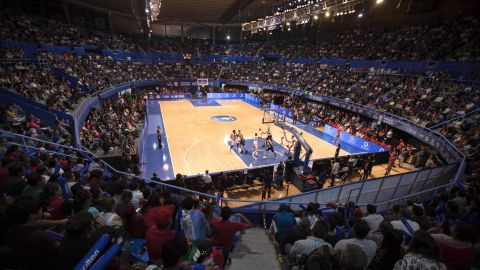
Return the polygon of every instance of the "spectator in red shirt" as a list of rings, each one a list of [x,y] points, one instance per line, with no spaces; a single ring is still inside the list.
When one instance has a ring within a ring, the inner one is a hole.
[[[161,197],[166,197],[158,192],[153,192],[149,198],[149,199],[147,203],[144,207],[143,213],[144,211],[145,215],[145,222],[148,227],[150,227],[155,224],[155,223],[154,219],[157,214],[165,211],[170,214],[171,218],[173,216],[174,210],[175,210],[173,205],[168,203],[168,202],[169,201],[164,198]]]
[[[437,245],[444,260],[448,270],[469,269],[475,257],[475,248],[474,243],[477,238],[477,234],[472,226],[464,222],[460,222],[454,226],[451,237],[444,234],[440,234],[432,235],[436,241]]]
[[[213,232],[212,237],[212,241],[214,244],[218,244],[224,247],[226,253],[224,258],[228,258],[228,254],[232,249],[233,242],[236,232],[244,230],[253,227],[253,225],[246,217],[241,214],[234,214],[241,218],[244,223],[232,222],[228,220],[232,214],[232,210],[226,206],[221,209],[221,220],[211,220],[210,223]]]
[[[172,217],[170,213],[164,210],[165,211],[158,211],[154,217],[154,220],[156,224],[151,226],[148,230],[146,234],[146,244],[149,256],[151,261],[156,261],[162,258],[162,252],[163,244],[165,241],[174,237],[176,233],[174,230],[169,229],[172,221]]]
[[[49,209],[50,216],[52,220],[60,220],[66,218],[61,212],[61,207],[64,202],[62,195],[62,192],[58,184],[53,182],[54,183],[49,183],[43,188],[43,192],[40,196],[40,200],[42,204],[46,204],[48,211]]]

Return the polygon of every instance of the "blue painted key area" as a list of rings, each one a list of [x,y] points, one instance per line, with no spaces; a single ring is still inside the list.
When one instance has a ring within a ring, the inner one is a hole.
[[[190,99],[191,104],[196,107],[214,106],[222,106],[216,100],[210,99],[205,99],[207,100],[201,99],[203,100]]]
[[[248,167],[252,167],[266,165],[277,164],[281,161],[285,161],[289,155],[285,155],[287,150],[287,149],[283,147],[275,141],[273,141],[274,149],[278,158],[276,159],[271,151],[268,151],[265,159],[263,158],[265,152],[263,147],[264,139],[260,139],[259,152],[261,153],[256,153],[255,150],[252,150],[253,146],[253,139],[245,139],[245,147],[248,151],[248,154],[237,152],[235,146],[230,153],[237,154],[246,165]],[[227,148],[231,147],[228,144]]]

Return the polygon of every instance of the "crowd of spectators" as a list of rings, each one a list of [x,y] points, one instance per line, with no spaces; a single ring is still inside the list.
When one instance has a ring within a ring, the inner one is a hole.
[[[264,45],[261,55],[269,53],[291,58],[319,58],[352,59],[397,60],[437,60],[460,61],[478,61],[480,56],[478,48],[479,37],[479,23],[477,15],[459,15],[454,21],[420,22],[392,27],[369,25],[337,33],[328,33],[318,36],[315,41],[303,40],[273,41]]]
[[[190,78],[187,68],[182,64],[168,64],[160,63],[156,64],[141,62],[137,62],[126,60],[113,60],[108,57],[95,54],[89,54],[79,57],[73,54],[68,54],[58,55],[47,53],[42,53],[38,55],[40,59],[46,59],[54,68],[62,70],[71,76],[77,79],[80,85],[86,87],[91,93],[125,82],[144,80],[156,80],[175,77],[178,78]]]
[[[369,205],[363,210],[352,202],[343,205],[332,201],[322,210],[318,204],[310,203],[300,211],[296,212],[286,205],[281,205],[273,219],[270,231],[274,237],[278,250],[286,260],[288,266],[300,265],[308,269],[420,269],[478,269],[480,248],[479,242],[480,212],[478,198],[455,188],[448,191],[438,193],[430,202],[422,203],[411,200],[404,204],[394,205],[388,213],[378,213],[375,205]]]
[[[26,15],[14,15],[13,12],[3,11],[0,23],[2,27],[0,34],[6,39],[71,46],[76,45],[96,45],[102,48],[117,49],[132,51],[156,51],[193,56],[202,56],[214,54],[227,55],[258,56],[265,56],[273,54],[291,58],[373,59],[378,60],[437,60],[460,61],[480,61],[480,51],[478,47],[480,34],[479,29],[478,13],[468,14],[459,14],[456,19],[444,21],[417,22],[403,25],[399,27],[371,25],[359,27],[351,30],[335,33],[320,34],[314,41],[308,40],[297,40],[273,41],[265,43],[227,44],[218,44],[214,45],[204,41],[197,41],[186,38],[183,41],[177,38],[148,40],[142,37],[129,36],[92,31],[59,22]]]
[[[81,90],[79,86],[73,86],[63,79],[56,79],[54,73],[49,69],[45,69],[30,63],[13,63],[0,66],[0,87],[13,90],[28,98],[46,105],[50,109],[55,109],[63,111],[71,111],[73,107],[81,98],[86,96],[86,93]]]
[[[408,119],[422,126],[431,126],[473,110],[477,108],[480,103],[480,95],[475,87],[456,82],[449,73],[418,72],[414,73],[403,73],[399,70],[367,68],[353,68],[346,66],[332,66],[313,64],[263,62],[255,66],[238,64],[231,65],[229,70],[222,73],[220,78],[262,82],[302,89],[320,95],[336,97],[346,101],[364,105]]]
[[[253,226],[243,215],[233,215],[228,206],[221,209],[220,219],[215,219],[210,205],[188,196],[181,203],[173,200],[169,189],[155,188],[129,177],[110,174],[102,169],[100,161],[81,157],[69,149],[29,140],[32,151],[26,152],[15,145],[9,145],[2,139],[0,143],[0,268],[10,268],[19,265],[27,269],[72,269],[103,232],[113,237],[128,236],[145,239],[147,252],[153,262],[169,267],[178,267],[189,250],[201,248],[193,241],[206,239],[213,255],[211,244],[216,244],[227,259],[233,247],[235,233]],[[424,126],[430,126],[477,109],[480,97],[476,88],[453,81],[449,73],[409,73],[388,69],[360,69],[288,62],[262,61],[254,64],[224,63],[190,65],[181,63],[160,64],[113,60],[91,52],[81,56],[70,54],[57,55],[40,51],[37,58],[47,60],[49,67],[22,62],[1,65],[0,86],[16,91],[28,98],[45,104],[51,109],[72,110],[74,104],[88,93],[93,93],[123,82],[164,78],[193,78],[202,77],[263,82],[303,89],[316,94],[330,96],[361,104],[406,118]],[[465,269],[479,266],[478,230],[480,225],[479,144],[478,113],[458,119],[440,127],[439,132],[456,143],[471,160],[465,191],[454,188],[425,203],[409,202],[405,205],[395,205],[390,215],[379,215],[373,205],[368,205],[365,213],[351,202],[344,207],[331,202],[326,209],[320,210],[318,205],[311,204],[299,215],[283,204],[273,220],[271,228],[280,249],[289,263],[306,265],[313,270],[327,265],[350,269]],[[23,15],[15,16],[0,10],[0,34],[4,39],[71,46],[82,44],[114,49],[171,51],[193,55],[221,54],[254,56],[272,53],[288,57],[317,57],[358,59],[447,60],[465,61],[480,60],[478,19],[472,16],[462,16],[453,21],[402,26],[396,29],[378,28],[352,30],[320,39],[316,44],[306,44],[302,41],[230,46],[224,45],[210,46],[189,41],[173,50],[168,42],[136,40],[130,37],[95,32],[49,20]],[[102,99],[99,107],[92,109],[81,130],[82,145],[94,151],[101,150],[106,154],[117,149],[121,151],[130,173],[139,174],[138,166],[131,160],[145,115],[145,94],[165,90],[154,88],[116,98]],[[286,106],[299,116],[310,119],[315,118],[355,135],[386,146],[390,143],[389,130],[384,124],[318,103],[306,101],[303,97],[286,96]],[[56,119],[55,126],[46,126],[33,115],[28,115],[17,104],[9,104],[1,110],[1,128],[59,144],[72,145],[70,125],[62,119]],[[1,48],[0,59],[7,60],[22,58],[22,51]],[[79,82],[75,85],[55,77],[52,68],[59,69]],[[274,93],[266,91],[257,95],[266,103],[272,100]],[[131,264],[132,258],[125,259],[117,258],[115,268]],[[60,241],[45,234],[45,228],[61,234]],[[209,262],[218,266],[228,260],[218,260],[213,256]],[[233,88],[222,88],[224,92],[244,90]],[[185,89],[174,89],[167,93],[185,92]],[[205,91],[221,92],[216,87]],[[196,258],[187,263],[197,263]]]
[[[292,111],[296,119],[306,122],[315,122],[317,126],[329,125],[356,136],[378,144],[384,147],[390,148],[391,140],[387,135],[391,128],[383,123],[367,118],[362,117],[358,114],[347,111],[341,110],[335,107],[321,103],[309,100],[303,97],[287,95],[285,93],[284,98],[285,102],[284,103],[285,107]],[[278,92],[268,91],[263,91],[258,93],[254,93],[254,95],[261,99],[263,104],[267,104],[272,103],[274,96],[279,96]]]
[[[102,100],[99,108],[92,108],[80,132],[81,139],[84,146],[96,152],[97,150],[102,149],[105,155],[115,149],[120,150],[125,159],[128,161],[130,156],[137,152],[136,140],[140,135],[142,129],[145,116],[145,100],[142,93],[125,94],[120,98],[110,98]],[[130,163],[127,161],[127,168],[131,168]]]
[[[17,49],[6,48],[0,47],[0,59],[9,60],[18,59],[22,59],[23,57],[23,50]]]
[[[164,189],[160,186],[149,185],[132,177],[107,173],[98,159],[83,158],[72,149],[64,149],[56,152],[64,154],[52,154],[45,150],[54,150],[51,145],[43,145],[44,149],[30,154],[15,145],[8,145],[3,140],[0,144],[0,269],[73,269],[101,237],[106,234],[113,239],[123,239],[128,248],[109,263],[108,269],[150,269],[163,266],[163,269],[178,269],[178,265],[202,265],[214,269],[223,268],[232,249],[240,239],[236,233],[254,226],[242,214],[234,214],[229,207],[222,208],[220,215],[215,215],[211,204],[201,202],[194,197],[187,196],[182,200],[175,200],[169,189]],[[32,142],[32,146],[41,147],[38,143]],[[136,250],[136,242],[141,244]],[[200,258],[197,253],[203,254]]]

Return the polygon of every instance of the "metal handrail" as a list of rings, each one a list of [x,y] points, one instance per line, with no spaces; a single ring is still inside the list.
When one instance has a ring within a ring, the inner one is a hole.
[[[215,199],[216,197],[213,195],[208,194],[176,186],[161,182],[148,179],[135,175],[124,172],[117,170],[110,165],[82,146],[80,146],[84,149],[80,149],[64,145],[59,144],[52,142],[15,133],[8,131],[0,130],[0,135],[5,134],[12,136],[35,141],[41,143],[48,144],[60,147],[74,151],[84,154],[89,155],[89,160],[94,162],[94,159],[98,159],[101,164],[106,167],[109,171],[126,176],[126,177],[135,178],[142,180],[146,182],[151,182],[170,188],[185,192],[192,193],[197,195]],[[32,146],[24,144],[11,143],[13,144],[30,148],[37,150],[45,151],[37,147]],[[68,155],[63,153],[48,151],[49,152],[61,155]]]
[[[452,186],[456,183],[452,182],[447,184],[439,186],[438,186],[431,188],[412,194],[405,195],[397,198],[382,202],[379,203],[375,203],[376,206],[387,204],[394,202],[396,202],[410,198],[418,196],[422,194],[434,191],[441,189],[447,188]],[[369,204],[356,203],[357,206],[366,206]]]
[[[453,121],[460,118],[465,118],[470,116],[468,115],[474,114],[478,112],[480,112],[480,108],[476,108],[476,109],[469,112],[467,112],[463,114],[452,118],[435,125],[430,127],[431,130],[437,129],[441,126],[445,124]]]

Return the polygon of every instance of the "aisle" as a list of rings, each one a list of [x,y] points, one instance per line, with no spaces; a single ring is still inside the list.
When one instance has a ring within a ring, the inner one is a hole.
[[[275,250],[273,245],[265,233],[264,229],[253,228],[246,231],[246,234],[242,236],[242,240],[237,245],[230,257],[232,261],[230,265],[225,269],[232,270],[249,270],[258,269],[267,270],[274,269],[276,270],[281,268],[280,264],[277,259]]]

